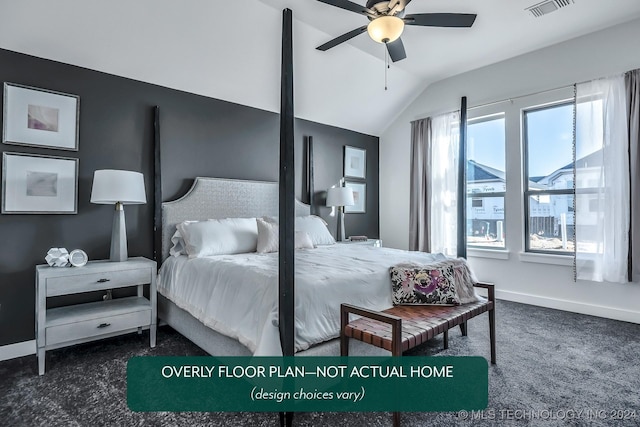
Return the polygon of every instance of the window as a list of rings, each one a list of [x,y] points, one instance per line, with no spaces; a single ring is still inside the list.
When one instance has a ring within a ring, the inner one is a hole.
[[[467,123],[467,181],[466,185],[467,201],[467,246],[472,247],[482,247],[498,249],[505,249],[505,193],[506,189],[505,168],[505,117],[503,112],[487,116],[469,119]]]
[[[574,213],[574,174],[573,129],[574,107],[572,102],[566,102],[555,105],[525,109],[523,113],[524,160],[524,177],[526,185],[524,193],[525,211],[525,251],[568,254],[574,251],[573,235]]]
[[[573,87],[566,87],[471,108],[467,123],[466,208],[467,219],[466,226],[467,244],[469,248],[524,251],[552,255],[570,255],[575,253],[575,215],[581,215],[578,251],[583,252],[595,251],[594,245],[589,239],[596,229],[598,206],[604,202],[598,188],[602,186],[600,173],[602,140],[599,136],[605,126],[600,123],[602,114],[602,100],[592,98],[581,100],[576,104]],[[524,256],[523,261],[565,263],[545,256]],[[500,256],[484,253],[478,256]],[[574,117],[576,143],[574,148]]]

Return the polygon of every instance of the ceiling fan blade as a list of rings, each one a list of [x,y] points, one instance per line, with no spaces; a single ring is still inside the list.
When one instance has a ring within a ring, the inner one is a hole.
[[[471,27],[476,19],[476,14],[437,13],[436,13],[426,13],[422,14],[417,14],[405,15],[404,20],[406,25],[441,27]]]
[[[406,54],[404,46],[401,38],[399,38],[393,42],[386,44],[389,55],[393,62],[396,62],[406,58]]]
[[[366,31],[367,29],[367,25],[360,27],[344,34],[316,48],[318,50],[325,51],[354,37]]]
[[[365,7],[352,2],[347,0],[317,0],[323,3],[330,5],[364,15],[369,16],[375,16],[375,12]]]

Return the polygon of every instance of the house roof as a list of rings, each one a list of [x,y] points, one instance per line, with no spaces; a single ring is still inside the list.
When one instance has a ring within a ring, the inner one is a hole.
[[[473,160],[468,160],[467,163],[466,176],[467,174],[467,181],[473,181],[477,182],[482,181],[496,181],[496,180],[504,182],[505,178],[505,173],[499,170],[479,163]]]
[[[600,149],[596,151],[576,160],[576,168],[580,169],[590,167],[600,166],[602,163],[602,153]],[[565,173],[573,172],[573,163],[570,163],[552,172],[548,175],[536,181],[542,183],[551,181],[558,176]]]

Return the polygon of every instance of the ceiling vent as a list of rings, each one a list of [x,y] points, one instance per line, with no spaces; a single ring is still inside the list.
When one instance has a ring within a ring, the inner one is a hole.
[[[541,17],[548,14],[553,12],[561,8],[574,4],[574,0],[547,0],[532,6],[526,9],[528,11],[535,17]]]

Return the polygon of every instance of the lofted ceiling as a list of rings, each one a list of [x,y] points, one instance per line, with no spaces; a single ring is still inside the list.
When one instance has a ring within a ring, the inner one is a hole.
[[[371,41],[366,33],[325,52],[317,51],[315,47],[348,31],[366,24],[366,17],[312,0],[236,0],[230,3],[210,0],[112,0],[108,2],[93,0],[0,0],[0,47],[275,112],[279,110],[279,84],[281,9],[290,7],[294,15],[295,112],[298,117],[379,136],[401,111],[432,82],[640,17],[640,0],[580,0],[545,16],[535,17],[525,9],[540,2],[535,0],[413,0],[407,7],[407,13],[450,12],[479,14],[471,29],[407,27],[402,35],[408,59],[394,63],[388,71],[388,88],[385,92],[384,46]],[[354,0],[363,6],[367,0]]]

